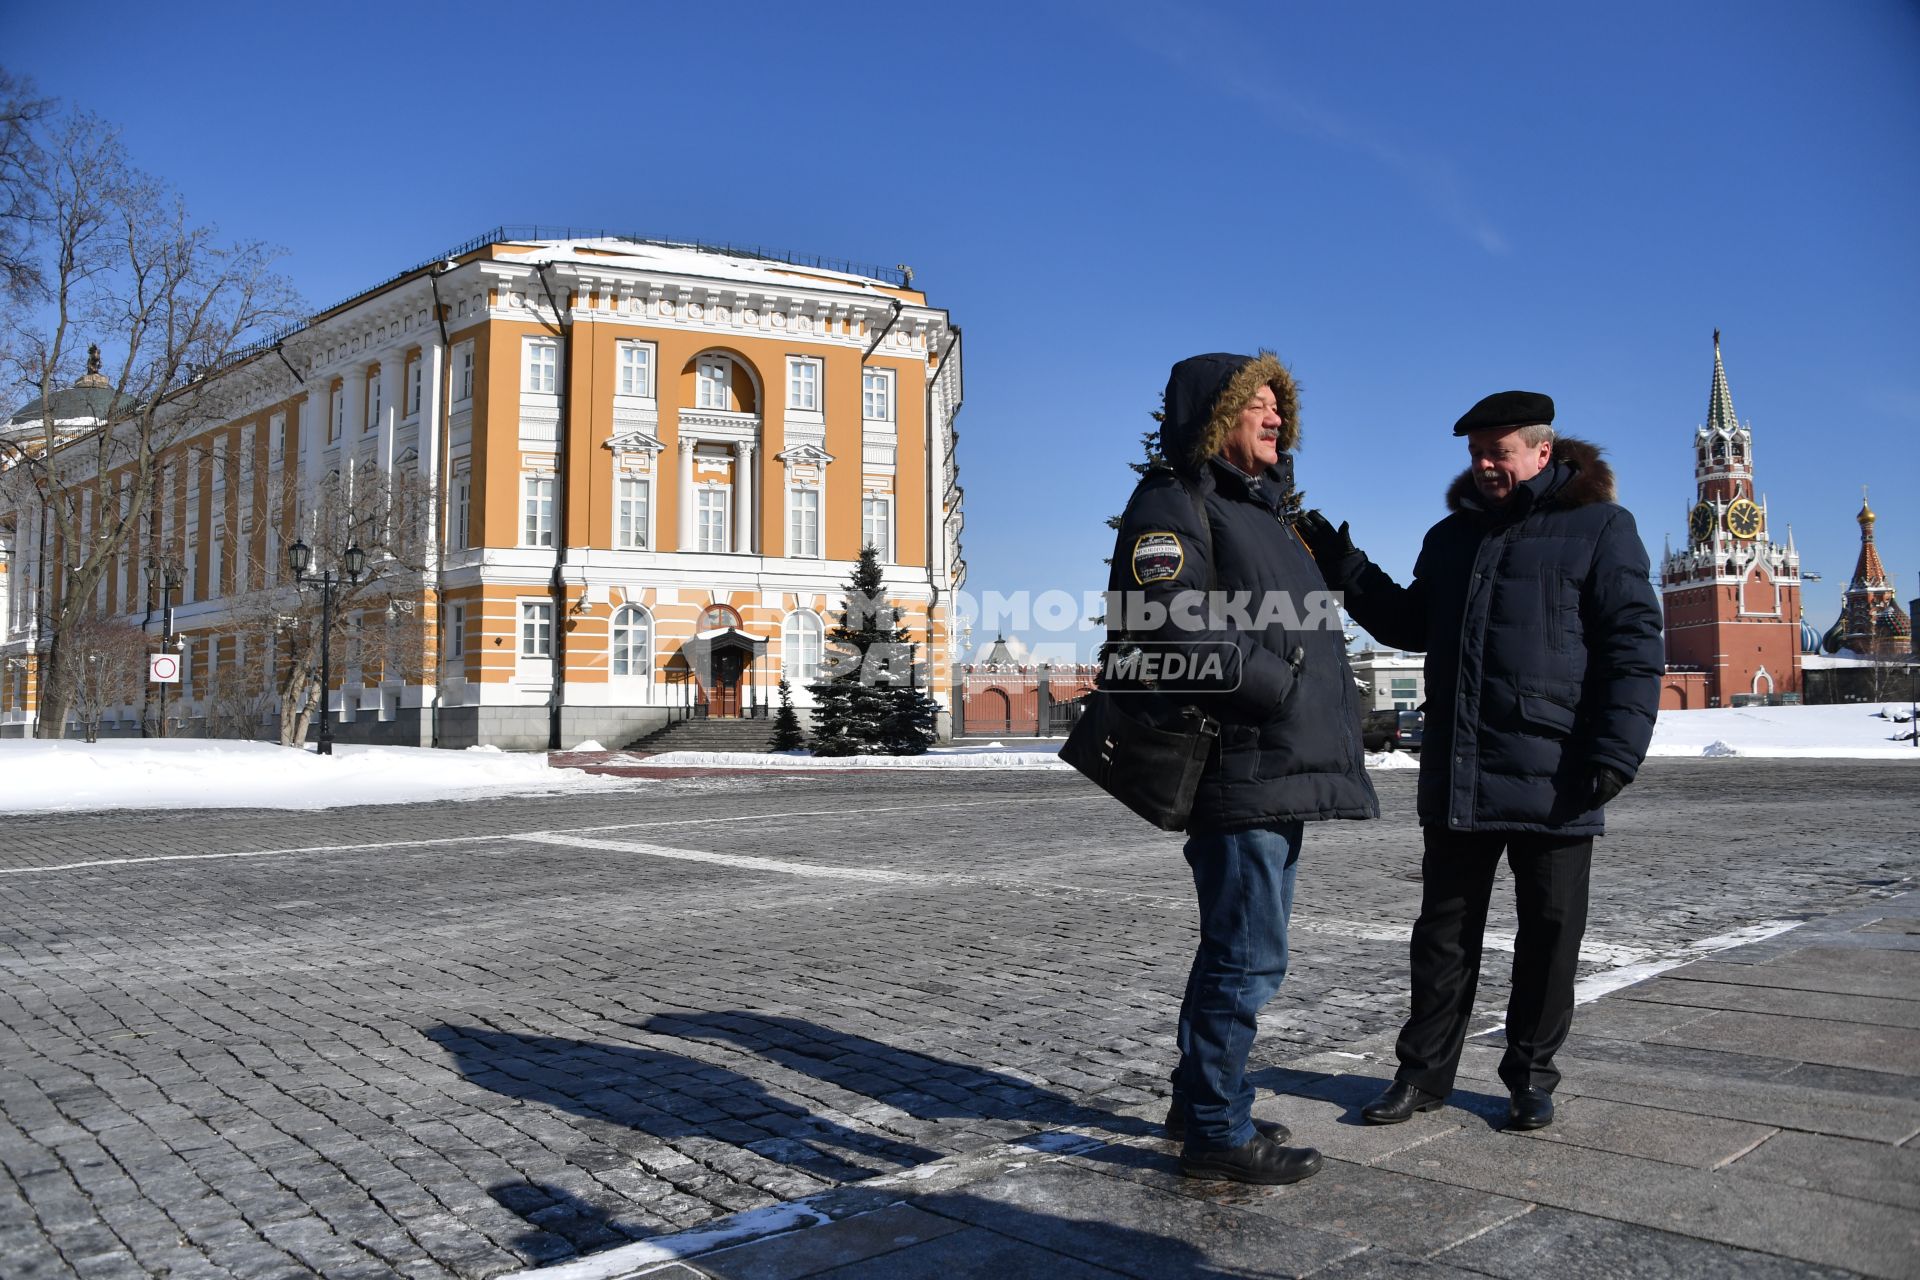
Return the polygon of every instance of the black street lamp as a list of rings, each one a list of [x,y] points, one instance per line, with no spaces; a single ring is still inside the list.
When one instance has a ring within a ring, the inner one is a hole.
[[[160,571],[162,592],[162,638],[161,649],[163,653],[176,651],[173,623],[172,594],[181,587],[180,567],[170,558],[150,560],[150,566]],[[168,682],[160,682],[160,708],[158,736],[164,739],[167,735],[167,700]]]
[[[365,567],[366,555],[356,544],[349,546],[340,559],[345,578],[331,570],[311,576],[306,572],[312,562],[312,550],[302,541],[297,541],[288,550],[288,563],[293,572],[297,586],[319,586],[322,592],[321,664],[319,706],[320,724],[316,749],[319,755],[332,755],[332,733],[327,704],[330,693],[330,639],[334,592],[339,586],[357,582]]]

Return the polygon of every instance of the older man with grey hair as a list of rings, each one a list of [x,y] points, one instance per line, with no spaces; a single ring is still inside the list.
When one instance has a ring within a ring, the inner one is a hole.
[[[1428,700],[1417,798],[1424,841],[1422,908],[1411,938],[1412,1008],[1396,1046],[1400,1064],[1393,1086],[1362,1112],[1369,1123],[1397,1123],[1442,1105],[1453,1084],[1473,1005],[1492,883],[1503,853],[1513,872],[1519,922],[1500,1076],[1510,1092],[1509,1126],[1531,1130],[1551,1123],[1559,1073],[1552,1062],[1571,1025],[1574,979],[1586,917],[1593,838],[1604,833],[1604,806],[1633,779],[1649,746],[1664,663],[1660,611],[1649,580],[1649,561],[1630,514],[1615,501],[1614,476],[1595,445],[1553,433],[1554,402],[1540,392],[1508,391],[1482,398],[1454,427],[1467,440],[1472,464],[1448,488],[1449,515],[1428,531],[1409,586],[1397,584],[1315,511],[1298,524],[1330,585],[1344,590],[1350,614],[1382,643],[1425,653]]]

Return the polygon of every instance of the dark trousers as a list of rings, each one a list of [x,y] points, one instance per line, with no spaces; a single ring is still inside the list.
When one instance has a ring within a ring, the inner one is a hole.
[[[1529,1086],[1552,1091],[1561,1077],[1552,1060],[1570,1030],[1575,974],[1587,916],[1592,839],[1512,832],[1461,832],[1425,827],[1422,908],[1411,938],[1412,1012],[1398,1040],[1399,1080],[1443,1097],[1451,1091],[1475,999],[1489,899],[1501,855],[1505,853],[1514,877],[1518,924],[1506,1026],[1507,1048],[1498,1073],[1510,1091]]]

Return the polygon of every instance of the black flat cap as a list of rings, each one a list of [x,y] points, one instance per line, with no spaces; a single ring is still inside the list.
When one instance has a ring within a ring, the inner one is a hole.
[[[1454,436],[1464,436],[1475,430],[1494,428],[1509,428],[1540,424],[1551,424],[1554,417],[1554,404],[1550,397],[1542,393],[1515,390],[1496,393],[1483,398],[1455,423]]]

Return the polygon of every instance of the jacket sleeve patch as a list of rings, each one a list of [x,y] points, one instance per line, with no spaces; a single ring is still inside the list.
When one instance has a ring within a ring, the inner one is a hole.
[[[1178,536],[1169,532],[1150,532],[1138,536],[1131,557],[1132,572],[1137,584],[1146,585],[1176,579],[1184,563],[1184,551]]]

